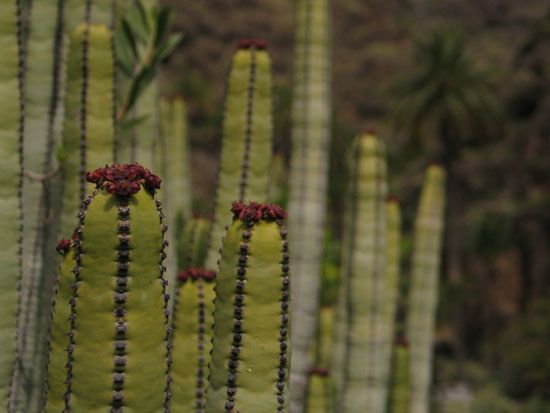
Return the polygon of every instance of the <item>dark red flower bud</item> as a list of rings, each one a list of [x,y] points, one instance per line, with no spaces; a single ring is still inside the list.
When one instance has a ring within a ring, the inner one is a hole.
[[[258,49],[263,50],[267,48],[267,42],[263,39],[247,38],[249,39],[241,39],[238,44],[238,49],[247,49],[254,48]]]
[[[132,187],[132,183],[127,180],[120,180],[116,182],[116,194],[123,197],[128,196],[131,194]]]
[[[56,251],[60,254],[62,255],[66,255],[70,249],[72,244],[72,241],[69,239],[61,239],[58,243],[56,247]]]
[[[86,181],[91,183],[95,183],[95,184],[99,183],[102,178],[102,167],[91,172],[87,172],[86,175]]]
[[[309,375],[311,376],[328,377],[329,375],[329,371],[327,368],[313,367],[309,369]]]

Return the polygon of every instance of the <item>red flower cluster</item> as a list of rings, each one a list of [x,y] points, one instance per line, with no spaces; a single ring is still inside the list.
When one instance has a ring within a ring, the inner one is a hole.
[[[98,188],[101,188],[113,195],[124,197],[136,194],[140,191],[142,185],[148,190],[153,192],[157,189],[160,189],[161,179],[139,164],[136,163],[132,164],[118,164],[102,167],[86,174],[86,181],[96,184]]]
[[[267,47],[267,43],[265,40],[261,39],[248,38],[246,39],[241,39],[238,44],[238,49],[249,49],[253,47],[260,50],[265,50]]]
[[[232,211],[235,219],[240,219],[246,222],[255,222],[261,220],[278,220],[287,218],[287,212],[277,204],[261,204],[254,202],[247,204],[237,201],[232,204],[231,212]]]
[[[188,269],[179,273],[177,278],[182,283],[190,279],[193,280],[202,279],[206,281],[212,281],[215,279],[216,273],[212,271],[202,268],[188,268]]]
[[[309,375],[311,376],[328,377],[329,375],[329,371],[327,368],[313,367],[309,369]]]
[[[69,251],[72,245],[72,240],[70,239],[61,239],[58,243],[56,247],[56,251],[60,254],[62,255],[66,255]]]

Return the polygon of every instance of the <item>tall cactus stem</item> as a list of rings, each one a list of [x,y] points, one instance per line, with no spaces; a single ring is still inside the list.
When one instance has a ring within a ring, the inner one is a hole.
[[[214,317],[213,348],[205,412],[255,412],[260,413],[288,411],[288,373],[290,361],[289,329],[290,313],[290,299],[289,256],[287,234],[283,221],[286,217],[286,212],[276,205],[233,203],[234,222],[229,228],[224,241],[217,281]]]
[[[390,387],[388,405],[388,413],[409,413],[409,397],[410,375],[410,360],[408,342],[402,338],[395,343],[393,352],[392,363],[392,371],[390,383]]]
[[[232,202],[236,200],[243,202],[263,202],[267,199],[272,151],[271,62],[264,42],[260,40],[250,39],[239,42],[239,48],[234,56],[227,88],[223,132],[223,137],[214,213],[214,218],[206,267],[212,269],[216,269],[225,228],[231,221],[229,209]]]
[[[434,165],[429,167],[426,172],[415,223],[414,245],[407,325],[407,335],[410,342],[410,413],[424,413],[429,411],[430,400],[429,396],[432,377],[432,350],[436,316],[440,265],[443,233],[444,228],[445,186],[446,174],[442,167]]]

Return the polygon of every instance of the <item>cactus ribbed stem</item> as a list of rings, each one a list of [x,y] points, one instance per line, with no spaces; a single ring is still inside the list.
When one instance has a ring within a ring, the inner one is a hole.
[[[386,302],[386,284],[385,280],[386,262],[386,206],[385,202],[387,189],[386,178],[385,148],[383,143],[373,135],[369,134],[358,138],[352,150],[351,183],[351,202],[348,222],[349,226],[344,231],[349,231],[348,250],[344,252],[344,268],[342,288],[346,289],[341,295],[345,300],[338,304],[345,307],[345,343],[340,348],[343,371],[341,375],[339,407],[343,412],[350,413],[368,411],[378,412],[384,408],[381,400],[382,372],[384,313]]]
[[[64,233],[70,232],[75,225],[74,213],[77,209],[86,188],[84,176],[87,165],[94,167],[112,162],[114,137],[112,113],[113,109],[112,91],[113,85],[113,58],[111,48],[111,33],[105,26],[93,24],[82,24],[73,33],[70,44],[67,73],[67,91],[65,99],[65,121],[63,135],[63,149],[67,158],[63,166],[63,209],[61,229]]]
[[[267,199],[272,149],[271,66],[271,62],[264,43],[256,40],[242,42],[234,57],[227,87],[223,133],[223,139],[213,224],[206,267],[212,269],[216,269],[225,228],[231,221],[230,206],[233,201],[238,200],[242,202],[254,201],[263,202]]]
[[[283,221],[287,214],[277,206],[235,203],[233,209],[235,219],[229,228],[224,242],[217,279],[214,317],[213,348],[205,413],[231,412],[256,413],[288,412],[288,376],[290,360],[289,327],[290,310],[289,305],[290,296],[289,259],[287,236]]]
[[[178,266],[180,269],[197,268],[203,268],[205,263],[208,250],[208,242],[211,229],[211,222],[205,219],[199,218],[194,218],[187,221],[179,238],[178,251]]]
[[[380,398],[383,405],[387,404],[390,379],[391,364],[395,330],[395,316],[399,299],[401,242],[401,216],[400,207],[398,201],[394,199],[389,199],[386,206],[387,214],[387,236],[386,259],[386,299],[385,310],[383,316],[383,339],[381,361],[382,372],[381,373],[382,385]]]
[[[437,305],[439,277],[444,221],[445,191],[445,171],[440,166],[430,166],[426,173],[421,195],[415,224],[414,247],[407,325],[407,335],[410,341],[410,413],[424,413],[429,411],[430,400],[429,396],[432,377],[432,351]]]
[[[314,368],[310,370],[308,386],[307,400],[305,413],[333,413],[332,387],[328,369],[318,368]]]
[[[3,235],[0,251],[0,347],[2,351],[0,358],[0,405],[12,412],[17,403],[22,380],[20,342],[21,337],[18,333],[22,309],[19,299],[22,286],[22,259],[23,207],[22,203],[23,185],[23,145],[25,108],[23,99],[25,58],[24,54],[22,24],[22,6],[20,1],[11,0],[0,3],[0,47],[3,61],[0,71],[0,142],[0,149],[3,159],[0,165],[0,230]]]
[[[389,394],[389,405],[388,409],[389,413],[409,413],[409,406],[410,366],[409,368],[410,361],[409,350],[407,342],[402,340],[394,346],[392,361],[392,372],[390,389]]]
[[[99,411],[103,409],[156,412],[164,412],[168,410],[170,357],[166,286],[163,276],[165,269],[163,265],[165,243],[163,239],[166,228],[162,223],[163,214],[152,192],[160,186],[160,179],[138,165],[116,165],[108,168],[101,168],[87,175],[87,180],[99,187],[84,202],[79,215],[79,226],[76,231],[75,278],[70,301],[71,308],[66,387],[64,402],[66,412]]]
[[[293,315],[292,338],[295,360],[292,366],[292,412],[301,413],[304,409],[305,399],[310,362],[309,351],[315,336],[319,305],[321,249],[318,244],[323,235],[325,216],[328,175],[328,156],[331,122],[330,71],[330,0],[298,0],[296,4],[296,36],[292,120],[292,152],[289,183],[289,234],[294,250],[292,266],[297,276],[293,278]]]

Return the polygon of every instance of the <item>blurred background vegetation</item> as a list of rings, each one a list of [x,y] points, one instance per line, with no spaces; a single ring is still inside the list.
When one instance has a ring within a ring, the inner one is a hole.
[[[338,244],[347,170],[345,153],[355,133],[375,128],[387,141],[390,154],[391,191],[407,205],[414,205],[424,168],[433,161],[445,165],[449,173],[447,231],[436,350],[436,380],[441,387],[465,383],[471,393],[474,413],[550,412],[550,6],[544,0],[334,0],[333,5],[333,125],[329,195],[329,226],[325,238],[323,301],[333,302],[338,280]],[[165,0],[175,11],[175,29],[184,33],[183,41],[163,69],[161,91],[166,96],[182,95],[189,105],[193,182],[197,212],[207,213],[211,210],[221,137],[224,85],[235,43],[242,37],[266,38],[274,63],[275,149],[287,163],[289,154],[292,57],[293,53],[293,5],[291,0],[204,0],[188,2]],[[405,209],[404,266],[411,250],[411,231],[414,209]],[[281,164],[280,179],[287,178]],[[281,191],[282,204],[287,196]]]

